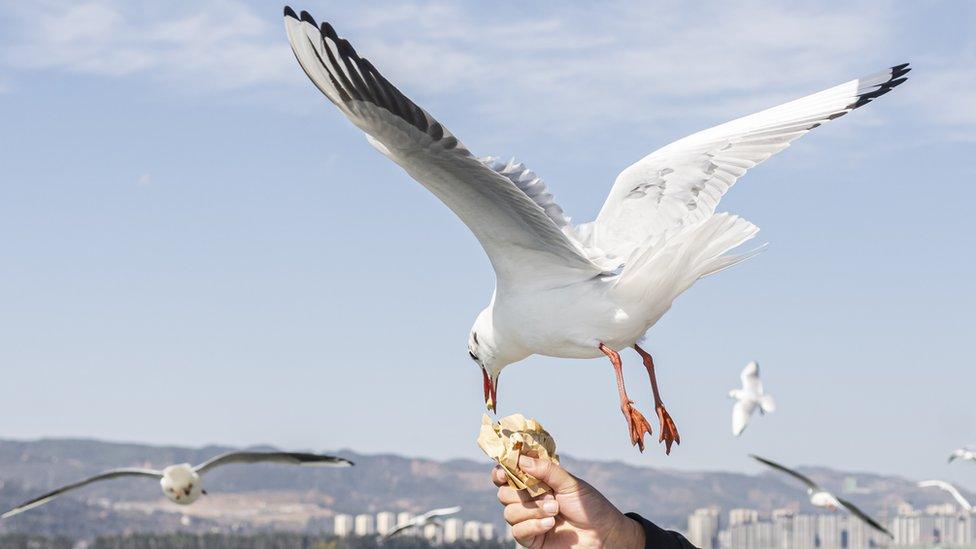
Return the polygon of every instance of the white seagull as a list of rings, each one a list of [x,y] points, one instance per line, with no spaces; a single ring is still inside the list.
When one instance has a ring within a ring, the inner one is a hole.
[[[806,485],[811,504],[817,507],[826,508],[831,511],[836,511],[839,507],[843,507],[873,528],[893,538],[892,534],[879,523],[859,509],[852,503],[836,496],[820,487],[814,481],[798,472],[770,460],[750,454],[752,458],[768,466],[790,475]]]
[[[743,370],[740,375],[742,389],[734,389],[729,392],[729,397],[736,401],[733,407],[732,418],[732,431],[734,436],[739,436],[746,427],[752,415],[758,407],[761,414],[768,413],[775,411],[775,403],[772,397],[764,393],[762,382],[759,375],[759,367],[757,362],[751,361]]]
[[[948,462],[952,463],[951,462],[957,459],[968,461],[976,461],[976,450],[968,446],[954,450],[948,457]]]
[[[265,462],[298,465],[305,465],[341,467],[352,466],[352,462],[343,458],[320,454],[285,452],[233,451],[218,456],[194,467],[187,463],[172,465],[160,470],[137,468],[122,468],[106,471],[97,475],[62,487],[27,501],[0,515],[0,519],[8,518],[44,504],[61,494],[99,481],[128,476],[147,477],[159,480],[163,493],[170,501],[182,505],[189,505],[206,493],[202,488],[201,475],[216,467],[229,464]]]
[[[422,528],[430,523],[441,525],[440,518],[458,513],[462,508],[458,506],[446,508],[434,509],[420,515],[418,515],[405,522],[397,524],[395,528],[384,536],[384,539],[388,539],[410,528]]]
[[[681,438],[658,393],[652,356],[637,344],[679,295],[699,279],[752,257],[758,250],[738,255],[725,254],[756,235],[758,228],[738,216],[714,212],[720,199],[743,174],[810,130],[862,106],[904,82],[907,63],[677,140],[640,160],[620,173],[595,221],[573,227],[540,178],[522,164],[475,156],[445,127],[395,87],[326,22],[319,25],[310,14],[284,8],[286,33],[298,62],[315,85],[364,134],[371,145],[401,167],[449,207],[479,239],[496,273],[496,287],[489,305],[479,313],[469,334],[468,353],[481,369],[487,408],[495,411],[499,375],[504,367],[535,354],[566,358],[609,357],[616,375],[621,410],[629,426],[631,442],[642,449],[651,427],[626,394],[619,351],[631,346],[642,358],[651,382],[656,409],[667,450]]]
[[[947,482],[939,480],[927,480],[925,481],[920,481],[917,485],[922,488],[934,487],[939,488],[947,492],[959,503],[961,507],[967,511],[972,511],[972,506],[968,500],[952,485]]]

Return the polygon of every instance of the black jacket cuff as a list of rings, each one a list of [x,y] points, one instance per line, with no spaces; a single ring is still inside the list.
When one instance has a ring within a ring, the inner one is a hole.
[[[626,516],[636,521],[642,526],[645,536],[645,542],[644,549],[697,549],[684,537],[676,532],[664,530],[646,519],[635,513],[626,513]]]

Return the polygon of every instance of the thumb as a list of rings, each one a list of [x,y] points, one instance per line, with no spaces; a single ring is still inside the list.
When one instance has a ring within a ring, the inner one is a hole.
[[[521,470],[546,484],[557,494],[562,494],[571,493],[578,490],[579,484],[578,480],[558,465],[548,460],[533,458],[526,456],[520,456],[519,461],[519,466]]]

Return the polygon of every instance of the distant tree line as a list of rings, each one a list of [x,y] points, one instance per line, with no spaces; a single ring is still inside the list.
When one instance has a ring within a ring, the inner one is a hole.
[[[434,547],[424,538],[404,536],[381,542],[375,537],[355,537],[339,538],[332,536],[322,536],[286,533],[268,533],[243,535],[212,533],[202,534],[173,533],[169,534],[131,534],[99,537],[85,546],[89,549],[380,549],[425,549]],[[0,535],[0,549],[74,549],[79,542],[63,537],[47,537],[22,534]],[[455,549],[498,549],[511,547],[511,545],[492,541],[473,542],[466,541],[449,544],[443,544],[437,547]]]

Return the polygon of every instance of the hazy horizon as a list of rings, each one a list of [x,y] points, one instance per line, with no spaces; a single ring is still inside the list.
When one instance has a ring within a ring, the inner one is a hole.
[[[50,1],[34,6],[0,5],[0,258],[0,366],[0,438],[78,437],[188,446],[270,444],[284,448],[353,448],[361,452],[482,459],[475,441],[483,409],[481,375],[465,354],[469,327],[492,293],[493,272],[478,243],[448,209],[373,148],[307,80],[288,49],[278,3],[225,0],[136,6],[110,0]],[[663,394],[683,439],[669,457],[655,440],[642,455],[629,445],[609,363],[533,357],[504,371],[498,392],[500,416],[518,412],[541,420],[567,455],[683,470],[760,471],[746,454],[759,453],[786,464],[945,479],[976,489],[968,464],[945,464],[949,451],[976,440],[976,414],[969,405],[976,375],[970,367],[976,238],[968,217],[976,169],[970,159],[976,140],[976,4],[956,2],[894,3],[746,4],[729,11],[720,5],[503,3],[488,10],[472,2],[386,4],[312,1],[292,5],[330,22],[406,94],[438,118],[478,155],[516,156],[541,176],[574,223],[593,219],[618,172],[644,155],[689,133],[904,62],[914,66],[907,83],[872,104],[814,131],[741,179],[718,207],[756,222],[770,249],[742,265],[697,283],[648,334]],[[754,421],[739,439],[731,437],[729,391],[749,360],[758,360],[778,410]],[[622,352],[629,393],[651,418],[651,389],[636,353]]]

